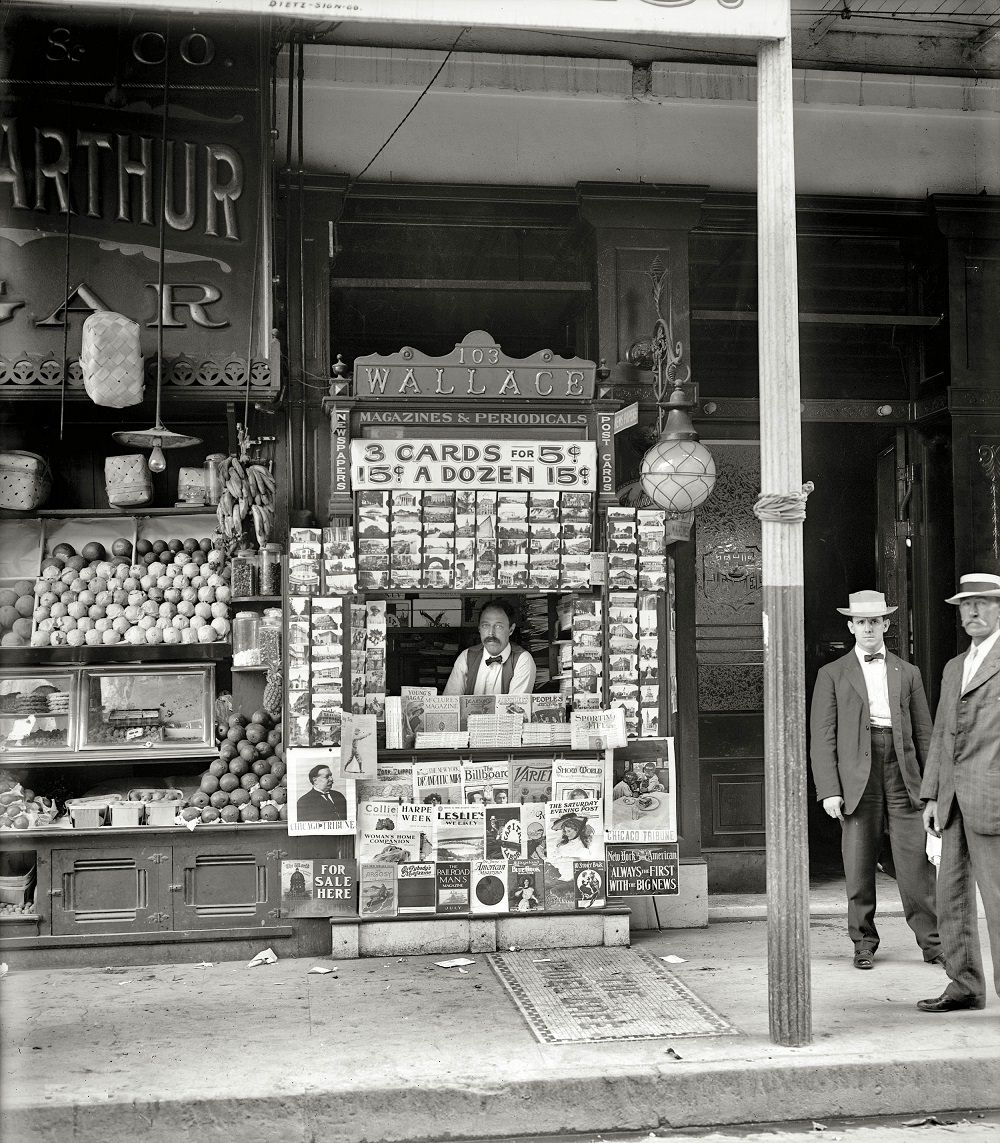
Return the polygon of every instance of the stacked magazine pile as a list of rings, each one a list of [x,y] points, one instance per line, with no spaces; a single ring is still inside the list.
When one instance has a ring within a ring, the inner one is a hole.
[[[518,715],[470,715],[468,719],[469,727],[469,748],[491,748],[517,746],[521,745],[523,718]]]
[[[521,744],[525,746],[569,746],[571,741],[571,725],[567,722],[550,722],[540,723],[533,722],[522,725]]]
[[[455,731],[417,731],[414,746],[418,749],[437,749],[446,750],[467,748],[470,744],[468,731],[453,730]]]

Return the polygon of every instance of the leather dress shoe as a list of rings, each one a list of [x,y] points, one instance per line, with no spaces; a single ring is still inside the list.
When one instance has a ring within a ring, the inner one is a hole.
[[[853,966],[858,969],[869,970],[873,968],[873,962],[874,954],[872,950],[863,947],[856,950],[853,957]]]
[[[917,1008],[922,1011],[932,1013],[941,1013],[971,1009],[985,1009],[985,998],[969,994],[957,998],[945,993],[938,997],[917,1001]]]

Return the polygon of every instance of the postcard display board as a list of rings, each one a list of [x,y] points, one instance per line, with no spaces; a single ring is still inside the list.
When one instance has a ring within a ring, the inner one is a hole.
[[[501,915],[514,923],[526,914],[619,914],[639,896],[677,893],[676,771],[673,754],[673,573],[663,512],[619,506],[614,492],[614,401],[598,395],[595,364],[542,351],[524,359],[509,359],[487,334],[476,330],[444,358],[428,358],[407,347],[395,356],[358,358],[353,377],[324,401],[332,423],[330,527],[290,533],[286,619],[289,834],[328,834],[336,873],[357,881],[357,899],[323,903],[310,894],[310,870],[297,871],[307,914],[355,913],[362,921]],[[515,635],[537,663],[533,693],[446,696],[443,683],[459,648],[480,646],[476,618],[490,599],[503,599],[518,613]],[[407,658],[408,639],[424,649]],[[317,895],[330,880],[316,875]]]

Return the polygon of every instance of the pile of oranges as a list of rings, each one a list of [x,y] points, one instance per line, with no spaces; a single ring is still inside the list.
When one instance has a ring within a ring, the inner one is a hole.
[[[286,767],[282,742],[281,723],[261,708],[248,716],[234,713],[228,720],[228,729],[219,750],[219,756],[201,776],[200,787],[180,814],[185,821],[199,818],[204,824],[287,821]]]

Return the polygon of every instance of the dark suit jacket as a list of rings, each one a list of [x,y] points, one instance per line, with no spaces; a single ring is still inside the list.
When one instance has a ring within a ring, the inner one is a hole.
[[[347,813],[346,800],[339,791],[331,790],[330,796],[333,800],[333,805],[314,789],[310,789],[297,800],[297,818],[301,821],[346,821]]]
[[[965,654],[952,658],[944,668],[941,693],[936,713],[933,737],[920,793],[923,800],[937,800],[940,821],[946,825],[957,797],[965,823],[975,832],[987,835],[1000,835],[1000,644],[999,640],[978,668],[966,692],[960,691]]]
[[[871,728],[868,695],[862,667],[853,648],[845,655],[819,670],[812,700],[810,756],[818,800],[839,795],[843,797],[845,815],[854,811],[866,787],[871,767]],[[932,724],[919,670],[886,650],[887,678],[894,748],[912,804],[919,809],[921,780],[931,738]]]

